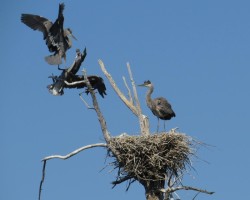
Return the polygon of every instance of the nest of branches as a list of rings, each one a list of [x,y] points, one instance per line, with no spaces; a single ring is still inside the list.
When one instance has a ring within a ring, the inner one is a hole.
[[[194,146],[195,142],[191,137],[184,134],[173,132],[168,133],[164,132],[147,136],[130,136],[126,135],[112,138],[109,144],[110,151],[109,156],[115,158],[115,160],[112,164],[118,169],[118,173],[117,180],[112,183],[116,185],[126,180],[134,181],[137,180],[141,182],[144,181],[160,181],[167,180],[172,177],[177,177],[181,175],[186,170],[187,166],[191,166],[190,156],[195,154],[195,150]]]

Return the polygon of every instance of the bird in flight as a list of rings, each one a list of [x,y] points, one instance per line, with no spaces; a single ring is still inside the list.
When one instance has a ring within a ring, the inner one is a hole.
[[[58,16],[54,23],[53,23],[49,20],[48,19],[38,15],[28,14],[22,14],[21,17],[21,21],[29,27],[34,30],[37,30],[42,32],[43,34],[43,38],[46,42],[46,44],[50,52],[54,52],[54,54],[52,55],[46,56],[45,59],[49,64],[54,65],[58,65],[62,63],[62,59],[63,57],[65,61],[66,59],[66,51],[71,48],[72,44],[72,42],[69,36],[70,36],[75,39],[76,39],[73,35],[71,29],[67,28],[65,29],[63,28],[64,20],[63,11],[65,7],[64,3],[60,3],[62,4],[59,4],[59,9]]]

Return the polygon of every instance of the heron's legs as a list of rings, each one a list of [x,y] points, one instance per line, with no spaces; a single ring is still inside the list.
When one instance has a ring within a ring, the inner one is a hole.
[[[86,102],[82,96],[82,94],[85,92],[81,92],[80,94],[79,92],[79,96],[80,98],[88,109],[94,109],[94,107],[90,107],[87,102]]]
[[[158,120],[157,128],[157,132],[159,132],[159,120],[160,122],[159,118],[157,118]]]

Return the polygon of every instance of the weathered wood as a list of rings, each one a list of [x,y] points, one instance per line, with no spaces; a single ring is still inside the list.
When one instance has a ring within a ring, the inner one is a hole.
[[[96,98],[95,93],[93,90],[87,77],[87,74],[85,70],[83,70],[84,78],[86,80],[86,84],[88,89],[90,93],[92,98],[93,106],[97,114],[98,119],[101,126],[101,128],[105,141],[108,143],[111,137],[109,132],[108,131],[105,119],[104,118],[99,107],[98,102]]]
[[[87,145],[75,150],[72,152],[64,156],[60,155],[54,155],[48,156],[42,159],[42,161],[46,161],[51,159],[55,159],[56,158],[65,160],[79,153],[84,150],[91,148],[98,147],[107,147],[107,144],[103,143],[99,143],[95,144]]]
[[[140,104],[137,93],[135,82],[133,78],[132,72],[130,66],[128,62],[127,65],[127,66],[130,78],[132,85],[134,95],[135,103],[136,103],[137,115],[139,119],[139,122],[142,136],[143,135],[148,135],[150,134],[149,129],[149,124],[148,117],[142,114],[142,110],[141,109]]]
[[[124,103],[132,112],[134,114],[138,117],[139,121],[141,135],[148,135],[150,134],[149,129],[149,121],[147,116],[142,114],[140,104],[137,93],[136,88],[135,82],[133,78],[131,69],[129,63],[127,63],[127,67],[129,74],[132,86],[135,103],[135,106],[132,99],[133,99],[127,84],[126,83],[124,77],[123,79],[125,83],[125,87],[128,89],[129,93],[129,99],[126,98],[126,97],[121,91],[118,87],[110,74],[105,67],[104,63],[100,60],[99,59],[99,64],[105,76],[106,76],[110,83],[112,87],[118,96]]]

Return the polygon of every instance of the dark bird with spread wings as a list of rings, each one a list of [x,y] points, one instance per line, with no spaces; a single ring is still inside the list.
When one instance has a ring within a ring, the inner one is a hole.
[[[29,27],[34,30],[38,30],[42,32],[43,34],[43,38],[46,42],[46,44],[50,52],[54,52],[54,54],[49,56],[45,57],[45,59],[49,64],[54,65],[58,65],[62,63],[61,59],[64,58],[65,61],[66,59],[66,51],[72,46],[72,42],[69,36],[74,37],[72,38],[77,39],[72,35],[72,31],[68,28],[64,29],[63,27],[64,21],[63,11],[65,6],[62,2],[62,4],[59,4],[59,8],[58,17],[54,23],[53,23],[49,20],[48,19],[41,16],[30,14],[22,14],[21,17],[21,21]]]
[[[83,75],[76,75],[76,74],[80,68],[80,67],[86,56],[87,54],[86,49],[86,47],[81,55],[81,53],[79,49],[76,50],[76,55],[77,53],[75,60],[71,66],[72,67],[70,67],[66,69],[62,69],[58,68],[63,71],[62,72],[60,76],[51,76],[49,77],[53,79],[53,84],[48,85],[47,87],[50,93],[56,96],[59,96],[64,94],[64,88],[73,88],[80,89],[86,87],[87,87],[86,82]],[[94,75],[87,76],[87,77],[92,87],[92,89],[97,89],[100,95],[104,98],[104,95],[106,95],[106,87],[102,78],[98,76]],[[86,94],[90,91],[86,90]]]
[[[159,119],[166,120],[170,120],[171,118],[176,116],[174,111],[173,111],[171,106],[169,102],[163,97],[159,97],[154,99],[151,98],[151,94],[153,93],[154,87],[152,83],[148,80],[149,81],[146,81],[142,84],[138,86],[142,86],[147,87],[149,88],[146,97],[146,101],[147,105],[152,112],[157,118],[158,120],[157,133],[159,129]],[[164,124],[164,129],[165,127],[165,122]]]

